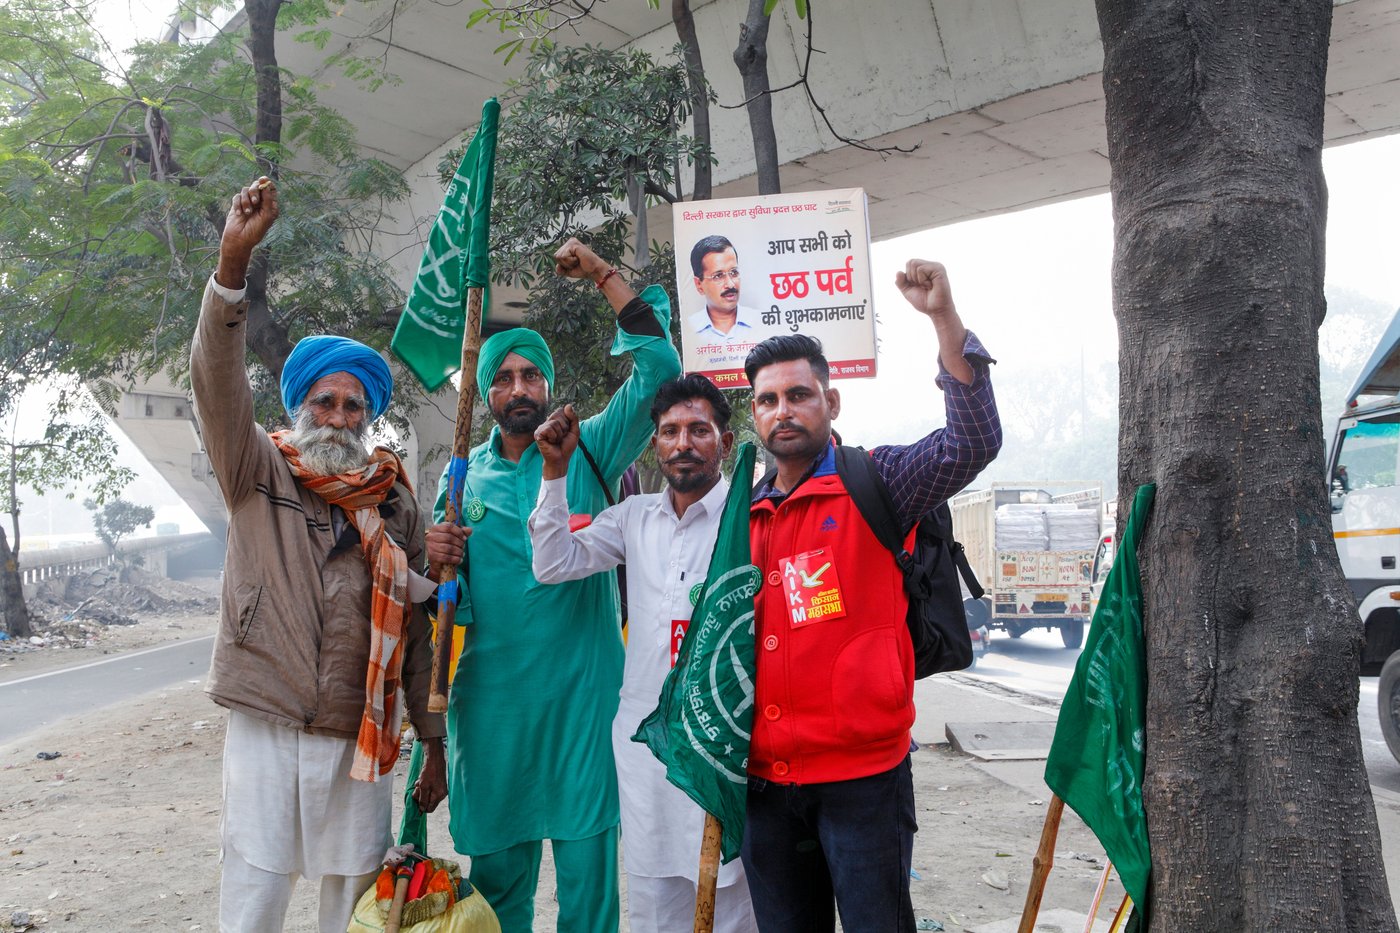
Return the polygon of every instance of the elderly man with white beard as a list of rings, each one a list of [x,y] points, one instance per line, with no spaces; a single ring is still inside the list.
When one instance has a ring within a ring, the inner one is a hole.
[[[299,341],[284,364],[279,386],[293,429],[269,434],[255,422],[246,364],[247,312],[245,275],[254,251],[278,216],[277,191],[262,178],[235,196],[222,235],[217,271],[207,285],[191,353],[191,379],[202,440],[230,515],[219,630],[206,692],[230,712],[224,755],[221,854],[220,930],[226,933],[281,931],[294,884],[300,876],[320,883],[319,929],[324,933],[345,931],[356,899],[373,881],[390,839],[392,779],[405,707],[427,755],[414,795],[425,811],[433,810],[446,794],[443,716],[427,713],[431,647],[427,615],[416,603],[433,591],[422,575],[424,522],[401,463],[393,451],[366,445],[369,425],[387,409],[393,386],[388,366],[375,350],[345,337],[316,335]]]

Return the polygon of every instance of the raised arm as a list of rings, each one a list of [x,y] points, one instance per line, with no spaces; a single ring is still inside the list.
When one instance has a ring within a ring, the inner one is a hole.
[[[245,276],[255,247],[262,241],[278,214],[277,189],[269,179],[262,178],[241,190],[233,199],[224,227],[217,270],[207,285],[191,350],[191,385],[203,443],[228,508],[234,511],[253,490],[259,457],[266,452],[257,439],[259,431],[254,421],[252,393],[246,371],[247,311],[244,300]]]
[[[624,560],[625,546],[622,510],[626,503],[603,510],[590,524],[576,531],[571,529],[567,492],[567,475],[569,463],[577,448],[580,425],[571,404],[555,412],[535,431],[535,442],[542,458],[542,482],[538,504],[527,522],[532,545],[532,569],[538,582],[550,584],[579,579],[616,566]]]
[[[896,277],[896,285],[915,309],[932,319],[939,345],[939,373],[935,381],[944,393],[946,426],[907,446],[880,446],[871,452],[906,524],[913,524],[918,518],[968,485],[997,456],[1003,438],[989,373],[992,360],[974,334],[965,328],[954,305],[946,269],[940,263],[914,259]]]
[[[668,336],[671,317],[670,301],[660,286],[648,286],[639,297],[626,283],[617,269],[597,256],[584,244],[572,238],[555,254],[556,273],[572,278],[590,280],[602,291],[617,317],[618,334],[611,349],[612,355],[631,354],[634,371],[601,413],[585,421],[581,427],[582,440],[593,454],[610,487],[645,449],[652,432],[649,410],[658,385],[681,374],[680,359]]]

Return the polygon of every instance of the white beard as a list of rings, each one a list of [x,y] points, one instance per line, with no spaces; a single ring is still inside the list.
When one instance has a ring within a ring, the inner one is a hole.
[[[302,467],[314,473],[329,476],[362,470],[369,462],[369,452],[364,440],[368,429],[368,424],[362,421],[358,430],[317,425],[311,411],[303,409],[298,412],[293,429],[285,439],[299,451]]]

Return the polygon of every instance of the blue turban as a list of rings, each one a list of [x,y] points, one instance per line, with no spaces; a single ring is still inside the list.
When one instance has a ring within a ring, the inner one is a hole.
[[[476,377],[480,398],[485,399],[493,379],[507,355],[514,352],[534,364],[552,388],[555,377],[555,367],[551,352],[543,337],[535,331],[527,328],[513,328],[495,334],[482,344],[479,353]]]
[[[340,336],[318,335],[303,338],[296,344],[283,367],[280,384],[282,399],[288,414],[292,415],[302,404],[312,385],[320,379],[332,373],[345,372],[357,378],[363,386],[368,399],[371,420],[383,414],[389,405],[393,390],[393,378],[388,365],[377,352],[357,341]]]

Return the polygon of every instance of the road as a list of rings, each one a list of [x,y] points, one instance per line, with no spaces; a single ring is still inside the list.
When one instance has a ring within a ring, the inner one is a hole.
[[[1064,649],[1058,633],[1038,630],[1013,640],[1003,632],[993,633],[990,650],[967,675],[1018,690],[1062,700],[1080,652]],[[1360,681],[1358,717],[1365,761],[1370,781],[1374,786],[1400,794],[1400,766],[1389,752],[1381,732],[1377,712],[1377,677],[1362,677]]]
[[[105,658],[73,667],[42,673],[0,684],[0,708],[7,712],[0,720],[0,744],[4,744],[32,730],[84,711],[119,702],[185,680],[202,681],[207,673],[212,645],[212,635]],[[995,632],[991,649],[967,675],[1017,690],[1059,700],[1063,697],[1079,653],[1062,647],[1058,633],[1034,631],[1017,640]],[[1373,785],[1400,794],[1400,764],[1391,756],[1380,731],[1377,713],[1377,679],[1362,677],[1358,717],[1368,775]]]
[[[75,666],[37,674],[0,684],[0,708],[6,712],[0,719],[0,744],[5,744],[30,731],[73,715],[123,701],[186,680],[203,682],[208,672],[213,640],[211,635],[113,656]]]

